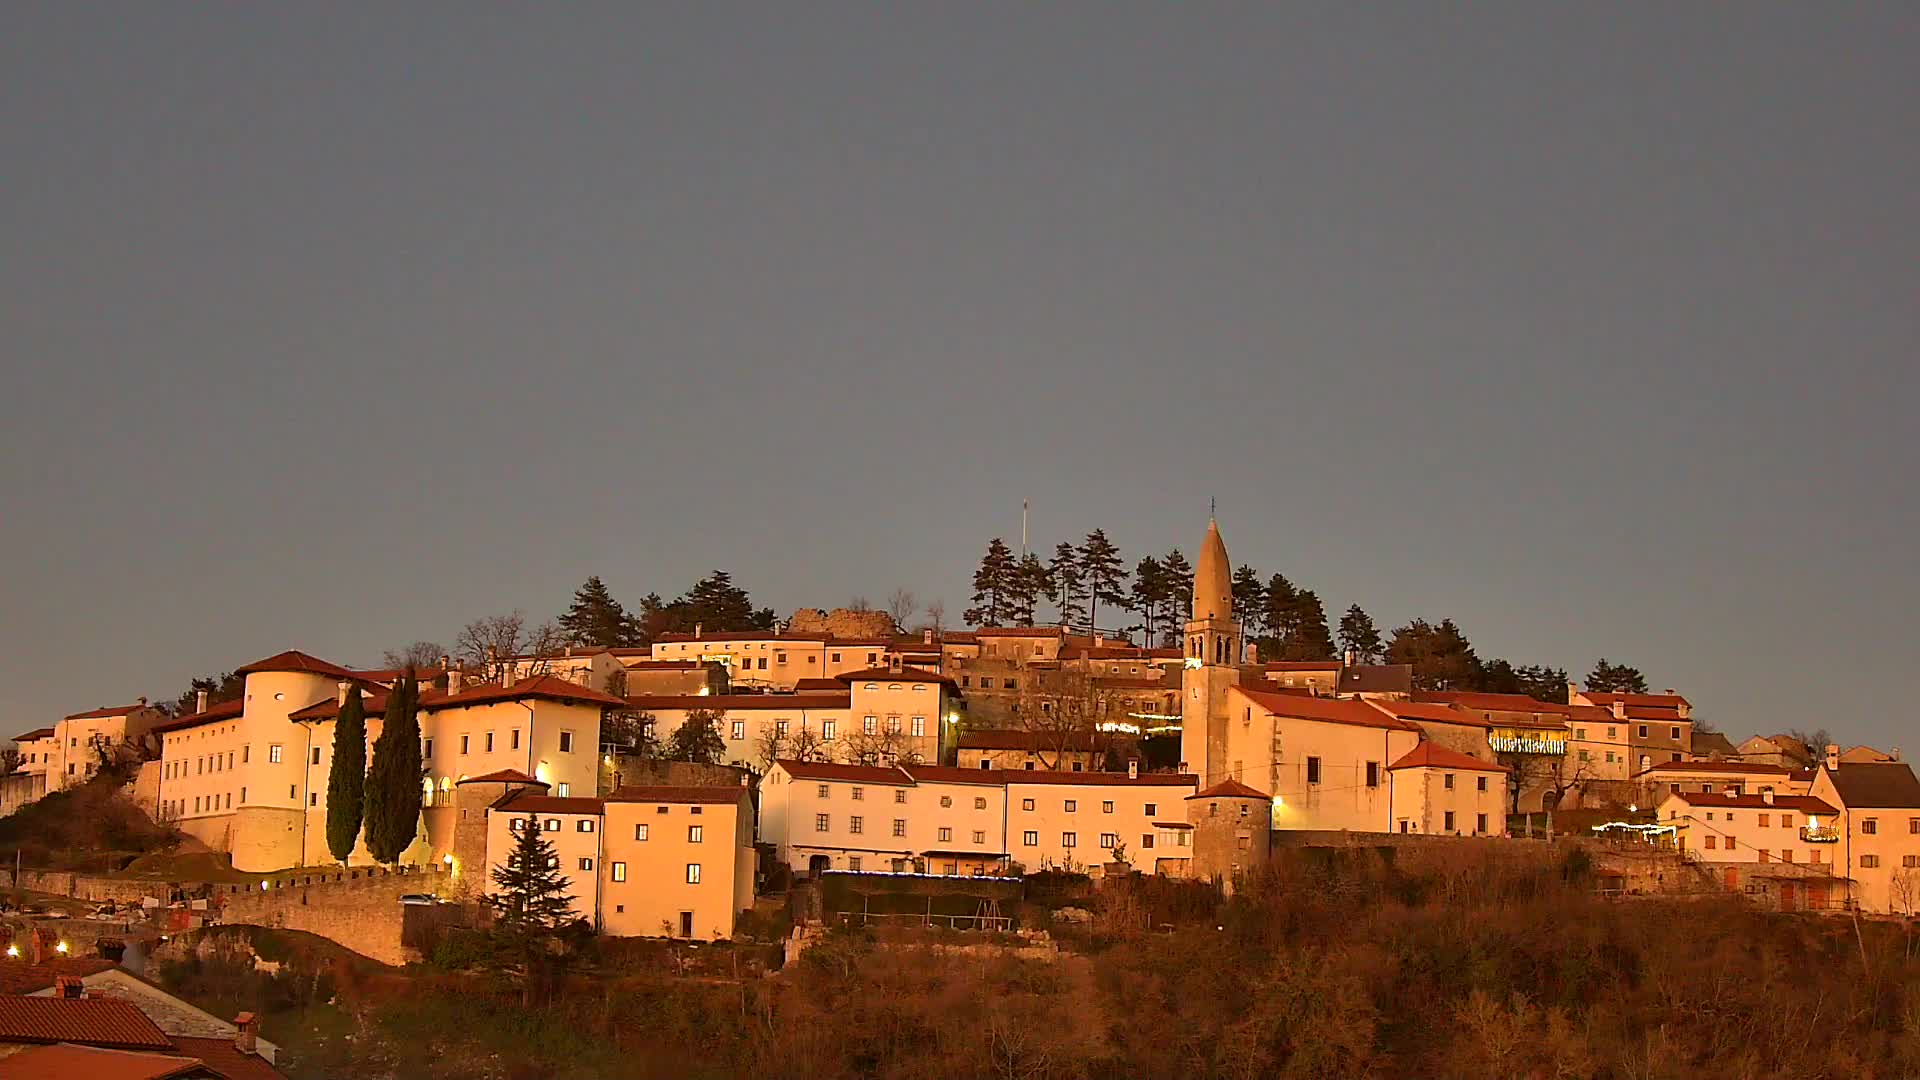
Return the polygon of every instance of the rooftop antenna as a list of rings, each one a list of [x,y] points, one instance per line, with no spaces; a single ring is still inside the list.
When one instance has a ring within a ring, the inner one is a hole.
[[[1214,519],[1216,515],[1217,505],[1217,499],[1210,496],[1209,505],[1209,514],[1210,520]]]
[[[1023,562],[1028,554],[1028,525],[1029,501],[1023,498],[1021,544],[1021,558]]]

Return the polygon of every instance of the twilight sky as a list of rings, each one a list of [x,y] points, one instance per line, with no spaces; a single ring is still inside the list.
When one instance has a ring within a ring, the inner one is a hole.
[[[1457,619],[1483,655],[1587,670],[1598,655],[1633,663],[1733,734],[1827,725],[1846,740],[1919,747],[1903,711],[1915,642],[1920,276],[1920,11],[1908,6],[1322,6],[1285,12],[1176,5],[678,5],[550,8],[55,4],[10,4],[0,16],[0,715],[8,734],[294,647],[352,664],[498,609],[552,615],[591,572],[629,602],[722,567],[780,613],[908,587],[958,613],[987,538],[1017,540],[1021,498],[1031,498],[1037,547],[1104,526],[1129,558],[1198,545],[1212,495],[1234,558],[1317,589],[1334,613],[1358,601],[1386,628],[1416,616]]]

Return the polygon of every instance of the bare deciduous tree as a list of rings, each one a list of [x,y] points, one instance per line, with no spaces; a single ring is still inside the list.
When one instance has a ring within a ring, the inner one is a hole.
[[[1042,672],[1022,666],[1020,680],[1021,693],[1016,708],[1017,726],[1033,737],[1033,751],[1045,769],[1056,770],[1064,768],[1070,752],[1087,752],[1093,755],[1092,767],[1099,768],[1112,738],[1114,726],[1127,721],[1125,709],[1116,694],[1102,690],[1089,672],[1072,670]]]
[[[908,629],[909,622],[918,609],[918,602],[913,592],[904,588],[897,588],[888,595],[888,611],[897,629],[903,632]]]
[[[869,600],[864,596],[855,596],[848,602],[846,610],[853,612],[860,613],[868,612],[872,610],[872,606]]]
[[[517,659],[518,674],[523,677],[545,674],[551,670],[553,658],[562,654],[567,646],[565,632],[552,620],[528,630],[524,612],[516,610],[510,613],[487,616],[475,620],[462,629],[455,641],[455,656],[465,664],[480,671],[484,679],[496,680],[506,671],[508,663]]]
[[[448,652],[439,643],[421,640],[412,642],[397,649],[389,649],[384,652],[382,662],[384,667],[392,669],[404,669],[411,668],[419,671],[437,668],[441,659]]]
[[[924,621],[925,628],[933,631],[937,640],[944,630],[945,614],[945,607],[943,601],[937,599],[928,602],[925,607],[926,617]]]

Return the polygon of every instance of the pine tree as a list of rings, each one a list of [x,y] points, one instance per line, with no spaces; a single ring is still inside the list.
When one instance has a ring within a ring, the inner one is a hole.
[[[511,935],[533,935],[552,932],[576,917],[572,897],[567,891],[567,875],[559,868],[554,846],[543,837],[538,817],[530,815],[524,819],[515,819],[517,837],[505,860],[490,870],[494,888],[484,899],[494,913],[494,930]]]
[[[1394,631],[1386,652],[1387,663],[1412,665],[1415,688],[1425,691],[1437,691],[1470,689],[1478,685],[1481,665],[1470,644],[1450,618],[1436,626],[1418,618]]]
[[[1029,553],[1021,559],[1013,572],[1008,590],[1008,616],[1011,623],[1018,626],[1033,626],[1038,605],[1050,594],[1049,572],[1036,555]]]
[[[1264,652],[1277,659],[1282,658],[1296,635],[1298,590],[1283,574],[1275,573],[1267,583],[1262,622],[1265,633],[1261,639]]]
[[[1113,607],[1119,607],[1126,602],[1125,588],[1127,577],[1118,549],[1110,542],[1102,530],[1097,529],[1087,535],[1078,552],[1079,563],[1090,601],[1088,615],[1088,633],[1097,633],[1097,618],[1100,605],[1104,602]]]
[[[355,847],[361,828],[364,810],[366,770],[366,731],[364,705],[360,689],[356,686],[349,689],[336,721],[327,791],[326,837],[329,850],[340,863],[346,863]]]
[[[1151,647],[1155,639],[1156,626],[1160,625],[1169,601],[1166,572],[1158,559],[1151,555],[1141,559],[1136,566],[1130,591],[1130,608],[1141,616],[1146,646]]]
[[[1342,648],[1353,652],[1356,663],[1372,663],[1377,661],[1383,649],[1381,636],[1370,616],[1356,604],[1349,607],[1341,620],[1339,631]]]
[[[693,586],[685,596],[674,602],[679,609],[675,617],[683,633],[697,626],[708,632],[771,631],[777,621],[771,608],[754,608],[747,590],[733,584],[730,574],[724,571],[716,570]]]
[[[367,774],[365,828],[367,846],[376,862],[394,864],[416,837],[422,800],[423,771],[417,712],[417,683],[410,675],[397,682],[389,694],[381,734],[375,743],[371,768]]]
[[[1586,688],[1588,692],[1644,694],[1648,692],[1648,685],[1642,673],[1636,668],[1625,665],[1613,664],[1602,657],[1587,677]]]
[[[1048,573],[1051,586],[1051,598],[1057,610],[1060,625],[1070,627],[1077,624],[1085,609],[1081,601],[1083,579],[1077,550],[1069,543],[1062,541],[1056,547],[1052,561],[1048,564]]]
[[[640,635],[637,622],[612,595],[598,575],[590,577],[576,592],[570,609],[557,620],[569,643],[576,645],[609,648],[626,647],[637,643]]]
[[[1015,557],[1001,538],[994,537],[973,577],[973,606],[963,613],[963,620],[972,625],[988,627],[1007,625],[1012,611],[1011,596],[1019,566]]]
[[[1321,600],[1313,590],[1299,590],[1292,605],[1292,625],[1282,651],[1282,660],[1319,660],[1333,658],[1334,647]]]
[[[1194,569],[1177,546],[1160,561],[1167,578],[1167,587],[1170,593],[1173,607],[1168,620],[1171,624],[1191,619]],[[1170,638],[1181,629],[1175,625],[1169,625]]]
[[[1240,624],[1243,634],[1250,638],[1260,637],[1265,621],[1266,590],[1257,573],[1251,566],[1242,564],[1234,573],[1231,582],[1231,589],[1234,619]]]

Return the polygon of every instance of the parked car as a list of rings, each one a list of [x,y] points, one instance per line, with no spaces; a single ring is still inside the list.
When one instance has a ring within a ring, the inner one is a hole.
[[[411,906],[430,906],[439,902],[432,894],[420,894],[416,893],[403,895],[398,899],[402,905]]]

